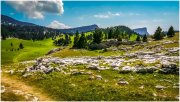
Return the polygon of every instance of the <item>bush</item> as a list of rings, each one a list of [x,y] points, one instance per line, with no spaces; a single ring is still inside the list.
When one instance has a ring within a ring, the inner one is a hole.
[[[94,43],[92,43],[88,45],[88,48],[91,50],[97,50],[106,49],[107,47],[107,45],[100,43],[101,44]]]

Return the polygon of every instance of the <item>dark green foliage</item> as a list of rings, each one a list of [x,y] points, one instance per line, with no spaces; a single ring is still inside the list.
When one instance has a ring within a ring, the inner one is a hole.
[[[154,37],[155,40],[159,40],[163,39],[163,37],[162,30],[159,26],[155,32]]]
[[[96,29],[94,33],[93,34],[93,42],[98,44],[101,43],[103,35],[102,36],[102,31],[100,29]]]
[[[87,41],[84,33],[82,33],[80,38],[79,39],[77,48],[85,48],[87,43]]]
[[[168,37],[172,37],[176,34],[175,33],[173,26],[171,26],[168,31],[167,34]]]
[[[78,30],[75,35],[74,40],[73,48],[77,48],[79,39],[79,35]]]
[[[113,37],[113,29],[110,29],[108,35],[108,39],[112,39]]]
[[[136,41],[141,41],[141,39],[139,35],[138,35],[136,39]]]
[[[122,41],[122,37],[120,36],[118,36],[117,40],[120,41]]]
[[[143,42],[147,42],[147,38],[146,33],[143,37]]]
[[[90,43],[92,44],[89,44],[88,48],[91,50],[97,50],[106,49],[107,47],[107,45],[100,43],[101,44],[94,43]]]
[[[55,33],[57,32],[49,28],[45,28],[41,26],[23,26],[15,25],[17,26],[6,25],[2,25],[1,28],[2,34],[1,36],[3,40],[4,40],[9,37],[13,37],[21,39],[30,40],[34,40],[32,41],[38,40],[42,40],[46,38],[50,38],[56,36],[58,36],[56,35],[60,33]]]
[[[7,36],[8,38],[9,33],[7,29],[5,27],[1,26],[1,34],[2,40],[6,40]]]
[[[113,38],[116,38],[120,35],[120,31],[118,27],[117,27],[113,35]]]
[[[93,40],[93,35],[91,34],[89,35],[87,35],[86,38],[88,40]]]
[[[12,48],[13,44],[12,41],[10,45],[11,45]]]
[[[23,49],[24,47],[22,43],[19,44],[19,49]]]
[[[60,39],[54,41],[53,43],[57,46],[67,46],[70,42],[71,44],[71,40],[69,36],[68,35],[67,33],[65,36],[65,40],[64,38],[60,38]]]

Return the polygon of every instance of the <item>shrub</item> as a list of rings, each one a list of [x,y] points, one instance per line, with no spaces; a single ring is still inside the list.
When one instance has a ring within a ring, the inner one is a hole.
[[[107,47],[107,45],[100,43],[101,44],[94,43],[92,43],[88,45],[88,48],[91,50],[97,50],[106,49]]]

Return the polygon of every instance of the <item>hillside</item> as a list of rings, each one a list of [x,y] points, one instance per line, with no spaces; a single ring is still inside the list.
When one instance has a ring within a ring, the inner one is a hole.
[[[19,21],[15,19],[5,15],[1,15],[1,25],[3,28],[10,29],[12,27],[14,28],[12,29],[17,31],[21,30],[23,32],[38,32],[36,31],[41,32],[47,31],[45,32],[62,33],[75,33],[77,31],[81,33],[82,32],[87,32],[92,31],[97,28],[99,28],[98,26],[94,24],[92,25],[85,26],[72,28],[66,29],[54,29],[38,25],[31,23]],[[2,33],[4,33],[3,31]]]
[[[19,26],[38,26],[32,23],[25,22],[19,21],[10,17],[5,15],[1,15],[1,25],[6,25]]]
[[[151,40],[147,43],[138,44],[132,45],[121,45],[117,47],[113,47],[104,52],[100,50],[90,51],[83,49],[71,49],[68,47],[57,52],[47,56],[43,56],[44,53],[48,51],[48,49],[52,49],[51,40],[40,41],[36,42],[32,42],[15,39],[8,39],[2,42],[2,59],[4,60],[2,64],[2,72],[4,76],[10,79],[14,78],[17,80],[22,81],[32,87],[38,88],[43,93],[47,93],[54,100],[94,100],[98,101],[102,100],[129,100],[133,101],[140,100],[161,100],[165,101],[170,100],[178,101],[178,81],[179,81],[177,72],[178,64],[178,58],[179,54],[178,52],[179,32],[174,37],[170,38],[164,38],[163,40],[155,41]],[[23,42],[25,49],[19,51],[6,51],[6,49],[11,49],[10,42],[14,43],[13,47],[19,43],[19,42]],[[8,58],[13,59],[19,59],[14,62],[5,60]],[[2,84],[5,89],[10,90],[10,86]],[[172,65],[172,70],[168,71],[168,73],[165,71],[169,68],[169,65]],[[9,93],[6,91],[2,94],[2,98]],[[42,57],[35,60],[30,60],[40,56]],[[19,97],[15,92],[13,97]],[[22,95],[19,100],[24,100]],[[13,93],[15,91],[9,91]],[[31,58],[30,56],[35,56]]]

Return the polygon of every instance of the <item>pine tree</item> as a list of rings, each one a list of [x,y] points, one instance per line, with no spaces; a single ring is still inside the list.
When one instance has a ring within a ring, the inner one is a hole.
[[[120,32],[118,28],[119,27],[117,27],[114,33],[113,38],[117,38],[120,34]]]
[[[122,37],[119,35],[117,40],[120,41],[122,41]]]
[[[22,43],[20,43],[19,46],[20,49],[23,49],[24,47]]]
[[[10,45],[11,45],[12,48],[13,44],[12,41]]]
[[[109,33],[108,31],[108,39],[112,39],[113,35],[113,29],[110,29]]]
[[[176,34],[175,33],[173,26],[171,26],[168,31],[167,34],[168,37],[172,37]]]
[[[73,47],[75,47],[75,49],[78,45],[79,38],[79,34],[78,31],[77,31],[74,38],[74,42]]]
[[[77,48],[85,48],[86,46],[86,42],[87,44],[86,38],[84,33],[82,33],[80,38],[79,39]]]
[[[162,30],[159,26],[155,32],[154,37],[155,40],[161,40],[163,38],[162,31]]]
[[[143,42],[147,42],[147,38],[146,33],[143,37]]]
[[[68,45],[69,43],[69,38],[68,34],[65,34],[65,38],[64,45]]]
[[[101,43],[102,39],[102,31],[100,29],[96,29],[94,33],[93,34],[93,42],[98,44]]]
[[[141,36],[137,35],[136,41],[141,41],[140,37]]]

